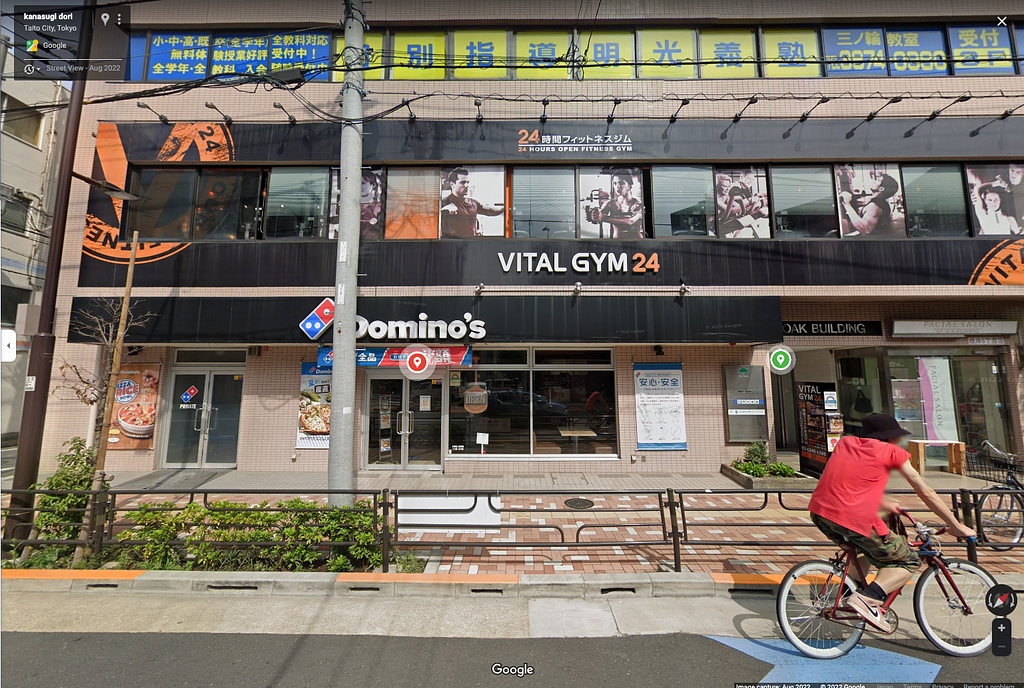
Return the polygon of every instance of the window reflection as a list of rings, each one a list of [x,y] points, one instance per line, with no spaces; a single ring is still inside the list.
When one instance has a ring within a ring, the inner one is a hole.
[[[555,168],[515,168],[513,172],[513,236],[517,238],[576,238],[576,204],[575,173],[573,169]]]
[[[329,183],[329,168],[323,167],[308,168],[274,168],[270,174],[266,202],[265,237],[270,238],[327,238],[327,207]]]
[[[771,172],[776,237],[838,237],[838,218],[836,212],[836,200],[833,188],[831,167],[802,167],[798,168],[773,168]]]
[[[471,373],[464,371],[459,385],[450,384],[449,443],[452,455],[493,454],[530,454],[530,410],[529,371],[518,371],[481,371]],[[478,433],[487,433],[489,442],[484,446],[477,443]],[[481,399],[486,399],[486,408],[480,411]]]
[[[655,237],[680,236],[699,236],[714,235],[713,212],[715,200],[712,167],[653,167],[652,173]]]
[[[193,169],[162,169],[144,168],[136,171],[132,192],[139,200],[131,201],[129,217],[128,237],[134,231],[138,231],[141,240],[190,240],[197,171]]]
[[[969,236],[962,172],[958,165],[935,165],[931,166],[902,166],[902,173],[905,191],[908,229],[911,236],[918,237]]]
[[[259,201],[260,171],[256,169],[210,169],[201,171],[199,179],[199,190],[194,221],[193,238],[198,239],[248,239],[256,237],[257,206]]]
[[[534,371],[533,376],[533,418],[534,450],[535,454],[617,454],[617,435],[614,405],[614,371],[580,371],[576,372]]]

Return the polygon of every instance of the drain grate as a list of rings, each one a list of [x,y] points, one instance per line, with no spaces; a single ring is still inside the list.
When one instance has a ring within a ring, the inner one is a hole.
[[[565,506],[571,509],[589,509],[593,507],[594,503],[592,500],[580,498],[571,498],[564,501]]]

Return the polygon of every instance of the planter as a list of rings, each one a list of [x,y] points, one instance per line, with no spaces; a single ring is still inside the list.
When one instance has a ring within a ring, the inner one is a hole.
[[[772,491],[794,489],[812,489],[817,485],[817,480],[798,473],[793,477],[768,476],[762,477],[754,477],[741,472],[728,464],[721,464],[721,473],[746,489],[762,491]]]

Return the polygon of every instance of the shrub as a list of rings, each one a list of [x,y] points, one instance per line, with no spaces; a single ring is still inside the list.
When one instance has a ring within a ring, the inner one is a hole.
[[[756,477],[764,477],[769,470],[765,464],[757,462],[735,460],[733,463],[733,467],[743,473]]]
[[[404,573],[422,573],[425,569],[426,561],[416,557],[414,552],[409,552],[395,557],[394,561],[397,572]]]
[[[757,441],[747,445],[744,451],[743,462],[752,463],[759,463],[765,465],[769,464],[772,458],[768,450],[768,446],[767,441]]]
[[[795,470],[790,466],[781,462],[774,462],[769,464],[767,468],[768,474],[781,477],[795,477]]]

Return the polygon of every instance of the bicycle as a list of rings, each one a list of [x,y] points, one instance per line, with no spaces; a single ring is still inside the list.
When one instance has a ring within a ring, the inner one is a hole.
[[[909,513],[899,510],[893,522],[903,530],[902,518],[906,517],[920,539],[910,542],[928,568],[919,578],[915,587],[913,604],[917,622],[928,639],[941,650],[953,656],[968,657],[984,653],[991,645],[991,618],[986,614],[985,595],[997,581],[976,563],[945,558],[935,537],[945,532],[917,523]],[[787,639],[805,656],[821,659],[834,659],[847,654],[858,644],[865,630],[865,620],[851,608],[844,606],[841,591],[856,591],[856,585],[849,575],[852,566],[856,566],[862,581],[865,577],[852,545],[846,545],[833,558],[826,561],[807,561],[796,565],[783,578],[777,594],[776,607],[779,623]],[[898,629],[899,619],[891,608],[902,588],[890,593],[881,606],[886,620],[892,624],[890,635]]]
[[[1002,452],[988,440],[984,440],[983,445],[996,460],[988,460],[971,467],[972,472],[989,472],[993,474],[984,476],[997,483],[998,478],[994,475],[996,462],[1005,463],[1006,473],[1005,481],[993,487],[978,503],[978,540],[989,543],[992,549],[999,551],[1012,550],[1013,546],[1001,546],[993,543],[1006,543],[1011,545],[1020,543],[1024,534],[1024,497],[1020,493],[1024,487],[1016,477],[1014,470],[1019,459],[1018,455]]]

